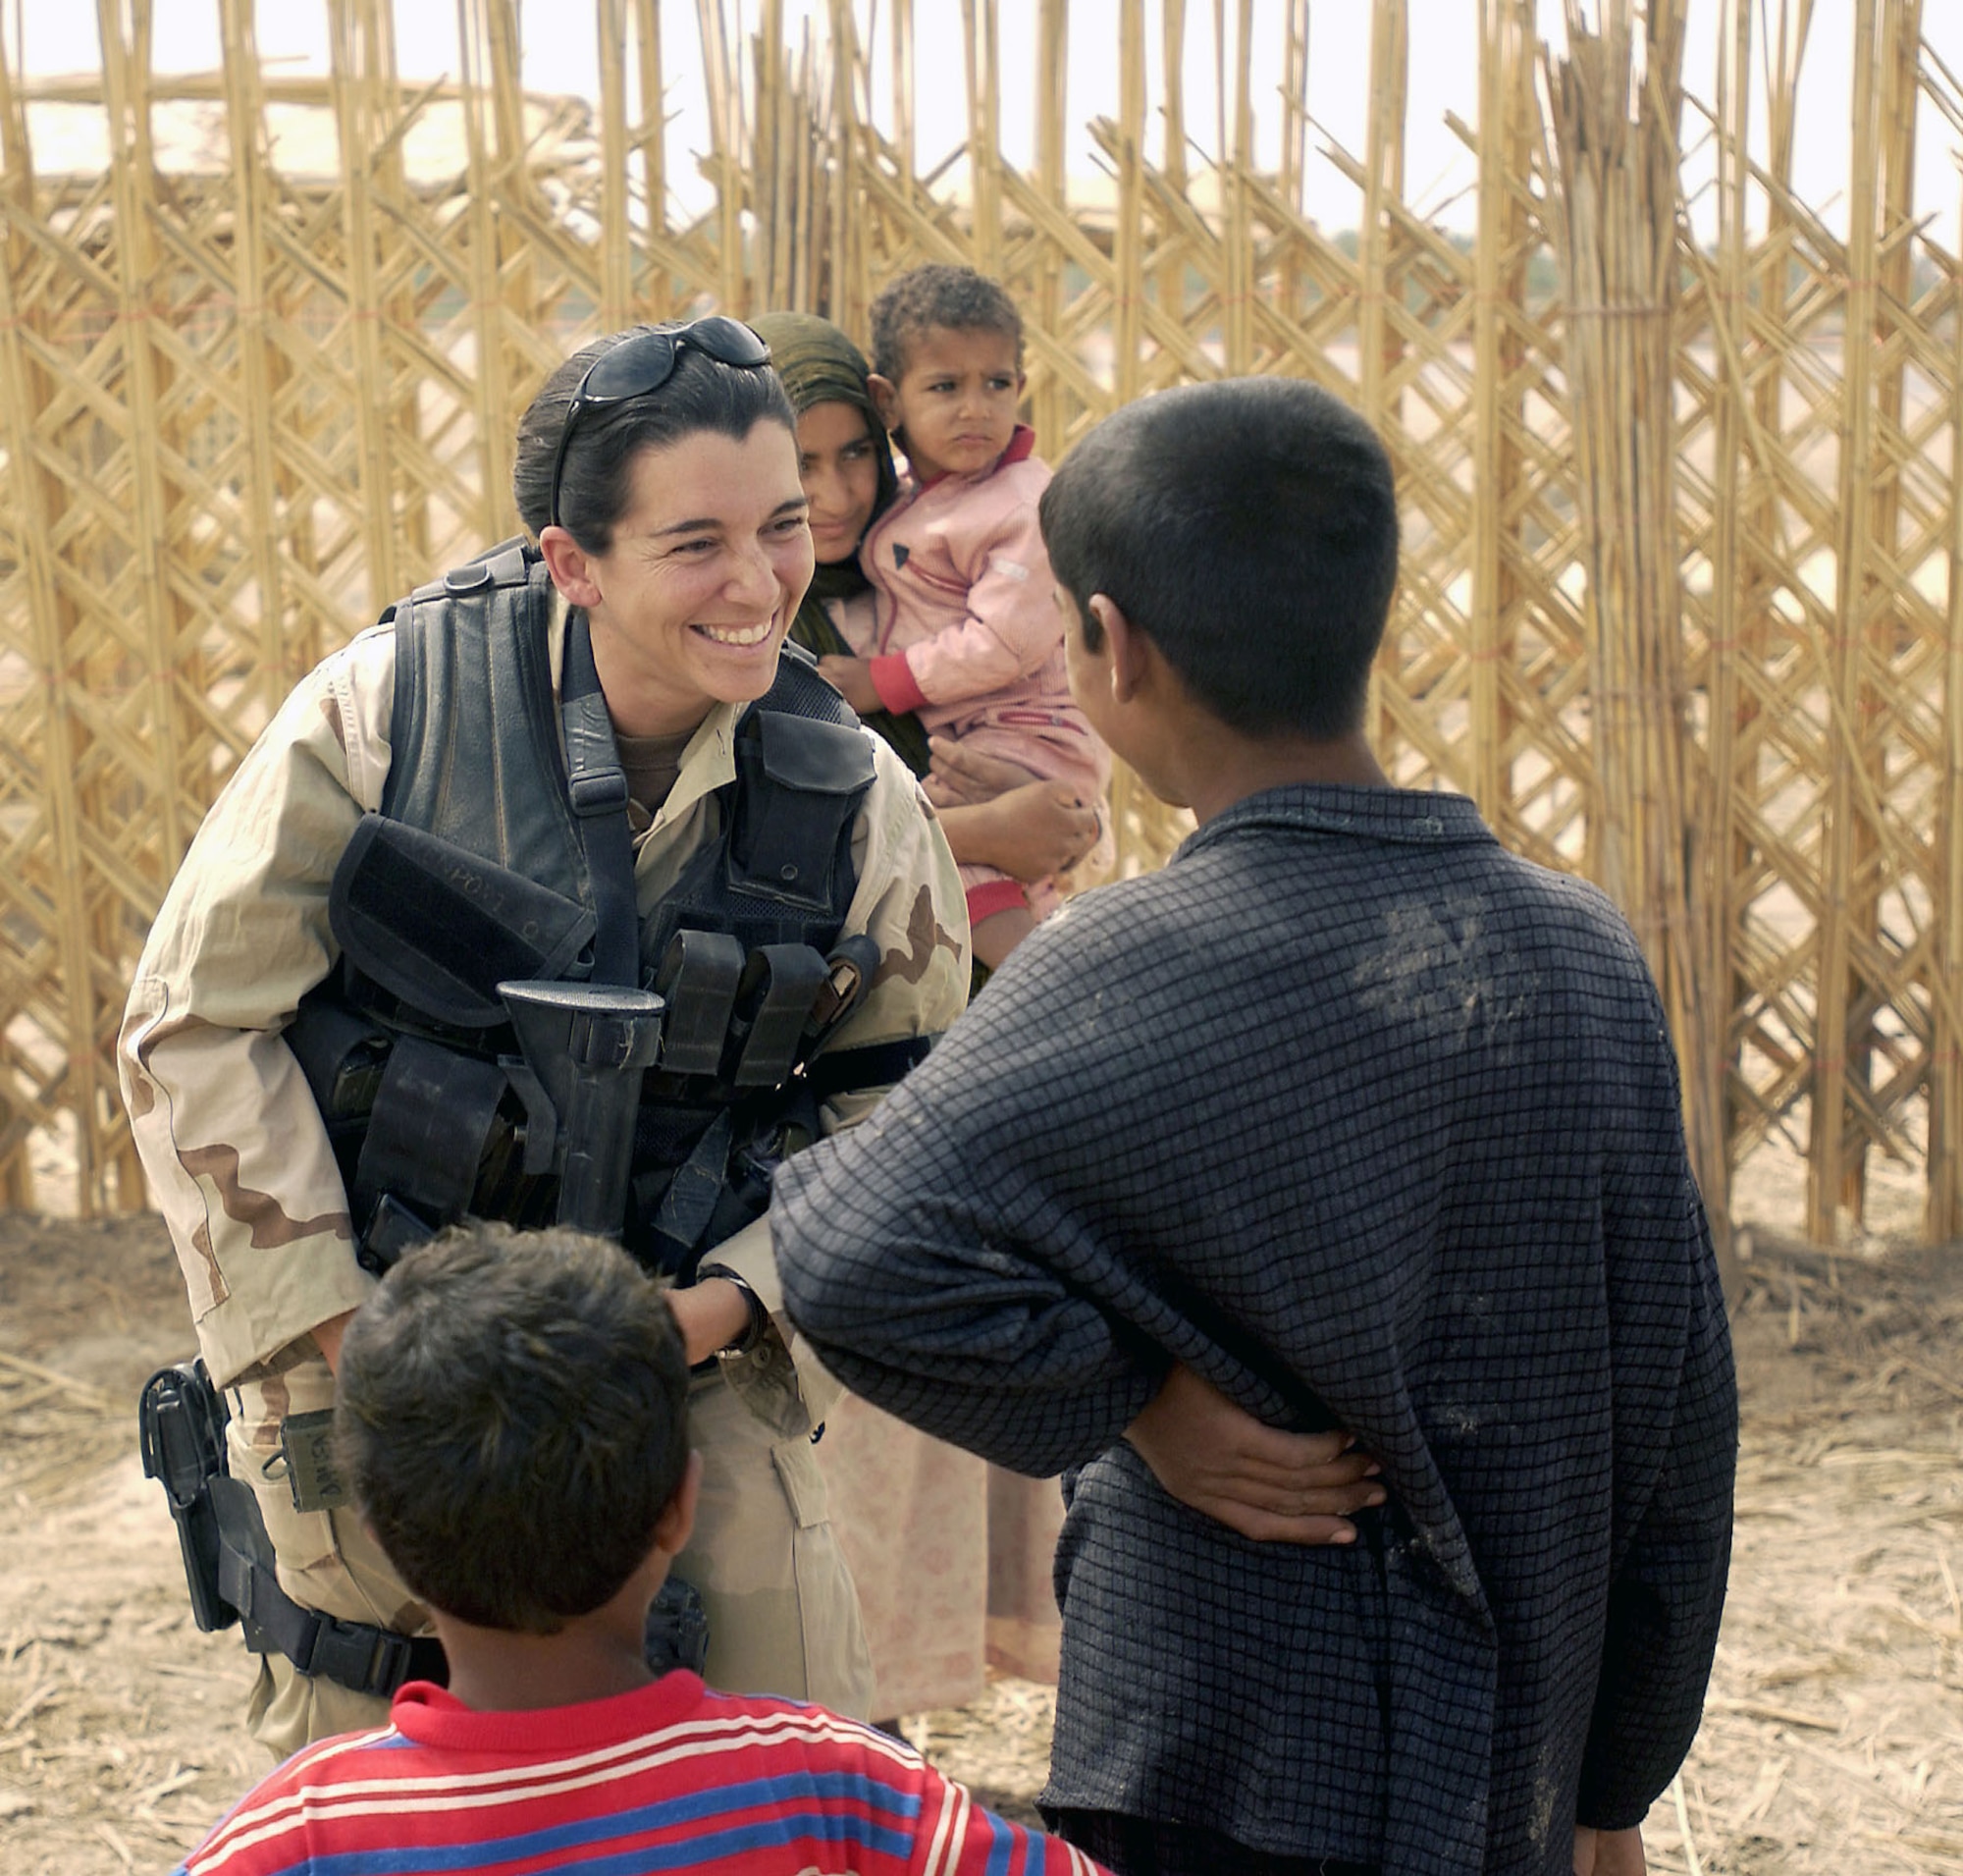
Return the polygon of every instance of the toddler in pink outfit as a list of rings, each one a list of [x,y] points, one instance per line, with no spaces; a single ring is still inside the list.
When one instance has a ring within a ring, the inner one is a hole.
[[[1052,572],[1038,527],[1036,505],[1051,472],[1033,452],[1034,433],[1015,419],[1023,387],[1021,320],[1001,286],[965,268],[932,264],[902,275],[873,304],[874,397],[910,464],[898,500],[872,525],[860,561],[877,595],[875,656],[822,659],[822,668],[858,711],[915,712],[932,736],[1016,765],[1035,777],[1073,782],[1085,804],[1097,806],[1104,831],[1087,870],[1110,865],[1109,754],[1070,698]],[[1062,897],[1055,878],[1025,885],[992,868],[963,866],[976,956],[992,969]]]

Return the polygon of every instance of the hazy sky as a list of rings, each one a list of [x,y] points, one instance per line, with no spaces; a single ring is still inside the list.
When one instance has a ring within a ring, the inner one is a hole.
[[[1445,122],[1446,111],[1477,121],[1477,0],[1412,0],[1406,184],[1413,201],[1459,229],[1472,223],[1472,158]],[[1843,232],[1854,0],[1816,0],[1801,91],[1796,191]],[[1365,0],[1311,0],[1308,106],[1314,126],[1350,150],[1361,149],[1368,92],[1369,7]],[[958,143],[965,124],[960,0],[916,0],[920,156],[928,167]],[[696,0],[662,0],[671,173],[683,208],[699,209],[708,198],[688,157],[710,146],[700,66]],[[538,90],[596,93],[596,9],[560,0],[528,0],[524,40],[525,81]],[[95,9],[77,0],[0,0],[9,57],[22,47],[28,74],[88,69],[97,64]],[[1117,111],[1117,0],[1072,0],[1069,108],[1074,127]],[[1003,69],[1001,138],[1011,159],[1033,163],[1036,0],[1000,0],[997,13]],[[1938,242],[1955,250],[1962,190],[1955,134],[1926,99],[1919,114],[1918,203]],[[325,70],[326,30],[322,0],[261,0],[257,28],[262,57],[287,73]],[[404,77],[432,77],[459,69],[453,0],[397,0],[398,57]],[[155,0],[157,59],[161,69],[208,69],[218,58],[218,0]],[[1205,149],[1214,145],[1214,4],[1189,0],[1186,61],[1188,132]],[[1254,99],[1261,160],[1273,163],[1279,140],[1283,0],[1255,0],[1254,39],[1262,81]],[[1684,73],[1693,94],[1714,98],[1720,0],[1693,0]],[[1357,219],[1356,193],[1333,167],[1311,156],[1307,205],[1325,227],[1349,227]],[[1952,71],[1963,77],[1963,0],[1924,0],[1924,36]],[[859,17],[875,41],[875,112],[886,115],[885,32],[892,6],[857,0]],[[1161,93],[1160,6],[1147,0],[1147,108]],[[1543,30],[1558,53],[1564,43],[1560,0],[1538,0]],[[759,0],[721,0],[727,17],[754,28]],[[1692,147],[1686,171],[1694,192],[1712,168]],[[1089,138],[1077,130],[1072,171],[1090,169]],[[792,21],[813,10],[814,0],[783,0]],[[1702,121],[1686,113],[1686,147],[1699,142]],[[1763,136],[1763,97],[1754,97],[1753,133]],[[1755,12],[1777,15],[1780,0],[1754,0]],[[1708,195],[1692,209],[1704,222]]]

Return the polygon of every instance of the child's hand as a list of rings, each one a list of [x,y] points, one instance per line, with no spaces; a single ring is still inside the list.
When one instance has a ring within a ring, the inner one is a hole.
[[[1353,1542],[1355,1531],[1347,1515],[1384,1502],[1387,1494],[1374,1477],[1375,1463],[1353,1446],[1347,1433],[1297,1434],[1270,1427],[1240,1409],[1200,1376],[1176,1365],[1164,1386],[1124,1434],[1171,1496],[1251,1539],[1311,1545]]]
[[[819,659],[820,673],[834,686],[858,714],[864,717],[880,711],[883,707],[871,679],[869,660],[841,655],[826,655]]]

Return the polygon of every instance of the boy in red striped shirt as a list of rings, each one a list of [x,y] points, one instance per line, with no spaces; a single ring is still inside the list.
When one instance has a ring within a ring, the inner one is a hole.
[[[449,1688],[411,1682],[396,1695],[389,1728],[312,1744],[260,1783],[179,1868],[179,1876],[293,1876],[330,1869],[534,1872],[702,1870],[791,1876],[1097,1871],[1078,1850],[990,1815],[904,1744],[854,1721],[785,1699],[717,1694],[685,1669],[656,1675],[642,1654],[646,1614],[692,1526],[701,1468],[686,1439],[687,1367],[663,1296],[615,1246],[576,1234],[476,1226],[404,1257],[347,1329],[339,1371],[337,1446],[355,1498],[393,1564],[430,1608],[449,1660]]]

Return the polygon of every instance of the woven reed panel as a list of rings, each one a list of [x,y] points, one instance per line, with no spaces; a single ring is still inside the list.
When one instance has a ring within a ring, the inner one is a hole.
[[[252,0],[213,0],[226,53],[215,74],[159,79],[139,4],[90,79],[55,86],[0,67],[0,1198],[35,1203],[29,1136],[60,1129],[84,1211],[141,1204],[108,1053],[146,923],[211,796],[297,673],[413,582],[514,527],[507,486],[514,420],[550,366],[583,338],[634,318],[802,304],[863,332],[869,298],[893,272],[927,259],[968,260],[1003,277],[1027,311],[1031,413],[1052,460],[1119,402],[1165,386],[1248,370],[1309,376],[1358,404],[1386,436],[1404,499],[1404,582],[1371,697],[1372,733],[1399,780],[1469,792],[1509,843],[1548,864],[1618,879],[1621,817],[1676,863],[1676,909],[1627,906],[1657,960],[1672,947],[1707,1014],[1685,1077],[1715,1199],[1739,1159],[1774,1145],[1806,1160],[1809,1228],[1826,1236],[1862,1216],[1878,1152],[1922,1182],[1930,1233],[1963,1229],[1963,598],[1949,572],[1963,540],[1954,453],[1963,404],[1956,232],[1914,222],[1913,128],[1932,109],[1963,124],[1952,82],[1921,53],[1916,0],[1856,0],[1855,45],[1804,44],[1793,7],[1724,4],[1720,95],[1685,100],[1671,57],[1647,56],[1653,135],[1718,149],[1718,235],[1693,242],[1673,188],[1678,267],[1645,307],[1592,305],[1577,285],[1644,232],[1589,220],[1551,118],[1565,82],[1613,82],[1618,34],[1680,24],[1681,6],[1604,4],[1601,41],[1539,44],[1525,0],[1479,0],[1480,52],[1458,108],[1475,176],[1473,240],[1447,235],[1411,207],[1404,165],[1410,24],[1403,0],[1374,0],[1364,146],[1333,148],[1304,120],[1307,5],[1289,0],[1258,43],[1250,6],[1120,8],[1117,114],[1088,127],[1105,182],[1070,171],[1067,0],[1035,0],[1036,70],[1004,69],[994,9],[965,0],[960,67],[928,71],[890,57],[914,11],[900,0],[870,46],[867,10],[835,0],[809,30],[767,2],[746,38],[712,0],[686,36],[649,0],[596,0],[602,83],[585,101],[525,94],[514,0],[464,0],[457,69],[437,84],[398,78],[386,0],[325,0],[332,77],[296,80],[257,60]],[[1669,512],[1642,523],[1675,577],[1657,772],[1601,766],[1595,736],[1617,716],[1600,532],[1604,371],[1652,360],[1671,427]],[[1803,59],[1850,63],[1857,118],[1843,240],[1790,187]],[[639,105],[697,64],[709,80],[708,209],[683,213],[662,126]],[[107,167],[76,175],[35,159],[50,104],[99,119]],[[1120,780],[1126,866],[1156,864],[1180,822]],[[1308,218],[1305,174],[1332,163],[1354,189],[1353,235]],[[996,134],[1008,86],[1035,100],[1034,160],[1005,162]],[[1577,322],[1662,321],[1654,347],[1628,330],[1580,346]],[[1210,85],[1146,83],[1208,47]]]

